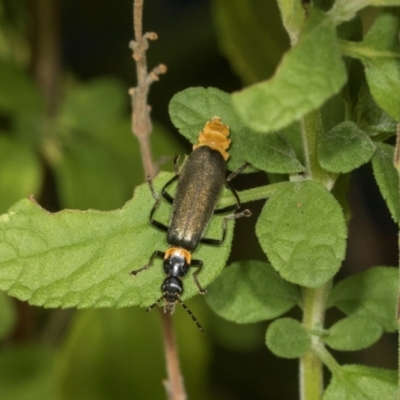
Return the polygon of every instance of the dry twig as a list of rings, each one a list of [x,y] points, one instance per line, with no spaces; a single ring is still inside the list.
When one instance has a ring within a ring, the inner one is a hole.
[[[129,46],[132,50],[137,69],[137,87],[129,89],[129,94],[131,95],[132,107],[132,131],[139,141],[143,166],[146,177],[154,177],[156,172],[156,168],[151,156],[150,142],[149,137],[152,130],[152,126],[150,116],[150,107],[147,103],[147,97],[151,83],[159,79],[159,75],[165,73],[167,69],[165,65],[161,64],[156,67],[149,73],[147,69],[146,52],[149,46],[149,40],[157,40],[157,34],[153,32],[142,34],[142,24],[143,0],[134,0],[134,26],[135,40],[131,41]],[[186,395],[181,374],[177,348],[170,314],[165,314],[160,311],[163,329],[164,345],[168,380],[163,381],[166,389],[169,400],[186,400]]]
[[[155,67],[149,74],[147,68],[146,52],[149,46],[149,40],[157,40],[157,34],[153,32],[142,34],[142,22],[143,0],[134,0],[134,28],[135,40],[132,40],[129,45],[133,52],[132,56],[136,63],[137,79],[137,86],[128,90],[131,96],[132,110],[132,132],[137,138],[139,142],[141,153],[143,166],[146,177],[152,177],[156,174],[154,163],[152,159],[149,138],[152,128],[150,116],[150,107],[147,103],[148,94],[151,83],[159,79],[159,75],[165,73],[167,69],[165,65],[161,64]]]

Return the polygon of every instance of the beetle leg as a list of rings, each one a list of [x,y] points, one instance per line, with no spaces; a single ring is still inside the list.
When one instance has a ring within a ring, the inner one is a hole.
[[[151,224],[159,229],[167,232],[168,230],[168,226],[154,219],[153,220],[153,216],[160,204],[160,199],[156,191],[155,190],[151,179],[148,179],[148,184],[151,192],[155,200],[156,200],[154,205],[151,211],[149,219]]]
[[[147,264],[141,268],[136,270],[133,270],[129,273],[134,276],[143,271],[148,269],[148,268],[152,266],[153,260],[156,257],[160,257],[158,258],[164,259],[165,255],[165,253],[160,251],[154,251],[154,252],[150,258],[148,264]]]
[[[190,266],[192,267],[196,267],[197,269],[193,274],[193,279],[198,289],[200,294],[206,294],[207,292],[199,283],[197,275],[200,273],[203,266],[203,262],[201,260],[193,259],[192,258]]]
[[[227,228],[227,224],[229,220],[236,219],[243,217],[247,217],[251,216],[251,211],[247,209],[239,213],[233,214],[223,218],[222,223],[222,235],[221,239],[206,238],[202,238],[200,241],[201,243],[213,245],[221,245],[224,241],[226,236]]]
[[[172,204],[174,200],[172,196],[166,191],[167,187],[169,186],[179,178],[180,170],[179,172],[179,167],[178,163],[179,157],[180,156],[176,155],[174,157],[174,162],[175,176],[168,181],[164,186],[162,189],[161,193],[164,198],[171,204]]]
[[[221,214],[236,210],[240,208],[241,206],[240,198],[239,197],[236,190],[231,186],[230,182],[248,166],[251,164],[247,163],[247,162],[244,164],[239,168],[235,171],[230,174],[225,181],[225,186],[231,191],[234,196],[236,200],[236,204],[221,208],[222,209],[216,209],[213,214]]]

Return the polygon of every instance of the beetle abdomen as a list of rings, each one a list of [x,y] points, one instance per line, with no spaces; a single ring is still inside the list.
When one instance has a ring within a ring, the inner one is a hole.
[[[202,146],[192,151],[184,165],[178,181],[167,238],[167,242],[174,246],[182,247],[190,251],[194,251],[203,236],[206,229],[216,207],[221,192],[224,185],[226,169],[226,163],[221,153],[206,146]]]

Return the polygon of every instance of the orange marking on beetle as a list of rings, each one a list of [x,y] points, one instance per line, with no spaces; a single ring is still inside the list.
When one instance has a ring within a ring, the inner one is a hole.
[[[191,261],[191,253],[187,250],[182,248],[176,247],[171,247],[166,250],[164,259],[169,259],[172,255],[176,254],[181,255],[185,258],[187,264],[190,265]]]
[[[207,146],[215,150],[219,151],[225,160],[229,159],[229,155],[226,150],[229,148],[231,141],[228,137],[229,135],[229,126],[223,123],[219,117],[213,117],[212,120],[206,123],[203,129],[199,134],[198,139],[198,143],[193,145],[193,149],[203,146]]]

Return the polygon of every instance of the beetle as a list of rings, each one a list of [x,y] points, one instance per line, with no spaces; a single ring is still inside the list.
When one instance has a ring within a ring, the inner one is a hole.
[[[225,239],[229,220],[250,216],[251,212],[247,210],[224,217],[222,221],[222,236],[218,239],[203,237],[209,223],[213,215],[227,213],[239,209],[241,205],[239,196],[229,182],[247,167],[246,163],[226,178],[226,161],[229,156],[226,150],[230,147],[229,127],[223,123],[219,117],[215,117],[207,123],[199,134],[198,144],[193,145],[193,149],[180,172],[177,155],[174,159],[175,176],[166,183],[162,189],[161,194],[172,206],[170,221],[168,226],[154,219],[154,214],[160,204],[160,198],[154,188],[150,178],[148,183],[155,202],[150,214],[150,223],[161,230],[167,232],[167,241],[169,248],[164,252],[156,250],[151,256],[148,263],[142,268],[131,271],[131,275],[136,275],[152,266],[155,257],[163,259],[163,267],[166,277],[161,287],[162,295],[155,303],[148,308],[149,311],[162,300],[164,300],[164,312],[174,313],[175,303],[179,302],[190,315],[198,327],[202,330],[196,319],[180,298],[184,290],[182,279],[189,271],[192,266],[198,268],[193,274],[193,279],[200,293],[205,295],[206,291],[200,284],[198,277],[203,265],[203,261],[192,258],[192,254],[200,243],[212,245],[221,245]],[[220,194],[224,186],[230,190],[236,199],[236,203],[220,209],[216,209]],[[175,198],[170,195],[166,189],[178,180]]]

